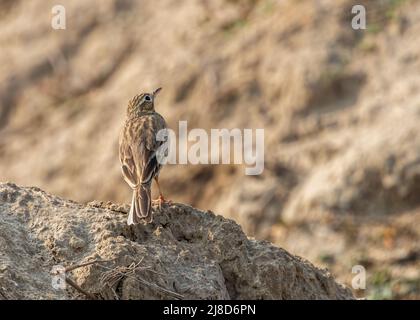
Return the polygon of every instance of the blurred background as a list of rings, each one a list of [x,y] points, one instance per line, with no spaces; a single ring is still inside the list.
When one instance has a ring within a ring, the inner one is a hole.
[[[258,239],[268,240],[329,270],[341,282],[351,287],[353,265],[363,265],[367,273],[366,290],[354,290],[357,296],[372,299],[420,299],[420,2],[407,0],[318,0],[204,0],[198,1],[177,0],[147,1],[123,0],[60,0],[66,11],[66,30],[54,30],[51,25],[53,1],[37,0],[32,1],[0,0],[0,180],[40,187],[49,192],[81,202],[99,200],[129,203],[131,192],[121,176],[118,155],[118,135],[124,120],[127,102],[133,95],[163,86],[156,107],[174,130],[180,120],[188,120],[188,128],[265,128],[265,170],[261,176],[246,176],[240,165],[170,165],[161,170],[160,181],[167,198],[221,214],[238,222],[247,234]],[[353,30],[351,7],[356,4],[366,5],[367,30]]]

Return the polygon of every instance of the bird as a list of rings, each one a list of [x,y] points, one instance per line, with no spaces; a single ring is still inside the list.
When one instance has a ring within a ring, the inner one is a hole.
[[[119,156],[123,178],[132,190],[132,199],[127,221],[127,225],[138,224],[142,220],[149,224],[153,221],[152,212],[151,187],[153,179],[155,181],[159,192],[159,198],[156,200],[160,206],[166,202],[161,190],[158,179],[162,164],[159,156],[160,148],[164,147],[167,140],[163,139],[157,139],[158,133],[162,130],[166,130],[167,126],[164,117],[156,112],[154,105],[156,97],[162,88],[158,88],[151,93],[143,93],[136,95],[129,101],[126,113],[126,119],[120,134],[119,145]]]

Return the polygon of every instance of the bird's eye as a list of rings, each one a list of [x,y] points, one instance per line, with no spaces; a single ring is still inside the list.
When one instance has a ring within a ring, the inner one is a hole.
[[[153,99],[149,96],[151,95],[145,95],[144,99],[146,100],[144,101],[150,101]]]

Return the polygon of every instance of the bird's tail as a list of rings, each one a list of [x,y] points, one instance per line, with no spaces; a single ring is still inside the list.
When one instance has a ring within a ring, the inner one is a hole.
[[[133,193],[131,206],[127,221],[128,225],[134,224],[138,224],[141,219],[145,219],[148,223],[152,221],[151,198],[151,184],[141,184],[138,188],[133,189]]]

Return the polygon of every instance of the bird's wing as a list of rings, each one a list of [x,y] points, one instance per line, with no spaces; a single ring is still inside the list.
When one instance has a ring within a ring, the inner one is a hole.
[[[131,147],[129,143],[130,139],[126,136],[125,129],[122,133],[120,138],[119,151],[121,166],[121,168],[124,179],[129,185],[133,189],[137,187],[138,183],[136,172],[136,167]]]
[[[154,115],[143,118],[139,127],[138,141],[134,144],[133,148],[137,148],[133,152],[134,161],[136,164],[139,181],[141,183],[151,183],[152,179],[159,173],[161,166],[156,156],[159,148],[164,142],[156,139],[159,130],[166,128],[166,125],[162,117],[158,115]]]
[[[145,145],[142,146],[144,146],[142,154],[142,169],[140,178],[140,182],[143,183],[148,184],[146,183],[151,183],[152,180],[158,173],[161,167],[161,166],[157,160],[156,155],[156,150],[150,150],[145,147]]]

